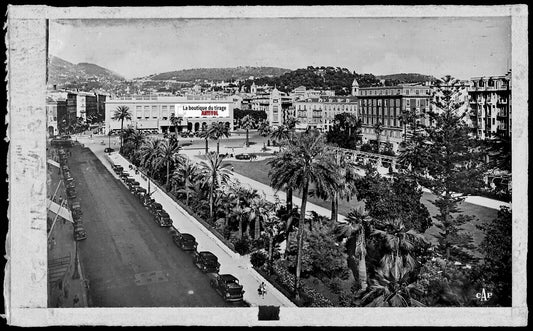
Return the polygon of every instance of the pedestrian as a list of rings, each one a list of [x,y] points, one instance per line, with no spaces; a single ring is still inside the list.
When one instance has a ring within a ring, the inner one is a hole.
[[[234,172],[234,166],[232,164],[231,171]]]

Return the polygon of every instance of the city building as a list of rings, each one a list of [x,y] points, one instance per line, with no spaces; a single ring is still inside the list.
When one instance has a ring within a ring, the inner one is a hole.
[[[124,127],[131,126],[140,130],[156,130],[159,132],[174,131],[170,119],[172,113],[183,119],[178,131],[183,131],[196,132],[208,127],[211,123],[220,122],[225,123],[233,132],[233,107],[234,103],[232,99],[214,99],[204,95],[180,97],[175,96],[171,97],[153,95],[149,96],[135,95],[137,96],[127,96],[106,100],[105,109],[105,124],[106,130],[120,129],[121,125],[120,121],[114,120],[112,118],[116,109],[120,106],[125,106],[129,108],[132,119],[124,121]]]
[[[511,120],[512,111],[511,110],[511,95],[512,97],[511,70],[505,75],[501,76],[479,77],[471,78],[468,91],[470,111],[471,124],[477,137],[483,139],[494,137],[497,134],[509,137],[512,131]]]
[[[397,150],[399,144],[407,138],[409,134],[409,130],[415,129],[402,122],[402,113],[409,113],[418,115],[417,124],[427,125],[428,119],[426,114],[430,109],[431,91],[430,86],[424,85],[404,85],[381,87],[369,87],[361,88],[354,82],[352,89],[352,94],[357,94],[359,99],[359,109],[358,116],[362,123],[363,143],[377,140],[375,128],[376,124],[380,123],[382,130],[380,134],[380,143],[391,143],[393,150]]]
[[[58,123],[58,104],[63,103],[66,108],[66,104],[64,100],[55,100],[51,97],[47,97],[46,102],[46,110],[47,118],[46,116],[47,124],[47,137],[52,137],[59,134]]]
[[[268,99],[267,112],[267,119],[270,126],[276,126],[284,124],[292,108],[292,98],[285,93],[280,91],[275,87],[270,94]]]
[[[358,112],[358,96],[321,96],[319,97],[311,97],[294,101],[295,117],[297,120],[296,129],[300,130],[304,130],[309,128],[327,131],[333,127],[335,115],[346,112],[357,116]]]

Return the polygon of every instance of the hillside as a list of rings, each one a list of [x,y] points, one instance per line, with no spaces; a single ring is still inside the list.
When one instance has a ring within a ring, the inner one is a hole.
[[[228,81],[238,79],[246,79],[252,76],[257,77],[274,76],[278,76],[290,71],[289,69],[286,69],[274,67],[254,67],[244,66],[246,67],[226,68],[208,68],[188,69],[157,74],[146,77],[152,80],[173,80],[185,82],[198,80],[219,81]]]
[[[429,81],[433,81],[431,82],[438,80],[434,76],[415,73],[401,73],[397,74],[381,75],[376,77],[381,80],[385,80],[385,85],[389,86],[394,85],[405,83],[423,83]]]
[[[102,89],[108,89],[116,84],[124,81],[124,78],[120,75],[110,70],[91,63],[84,63],[74,64],[55,56],[51,56],[49,66],[49,79],[48,84],[66,88],[78,88],[81,90]]]
[[[334,90],[337,95],[346,95],[350,94],[353,81],[356,78],[360,87],[377,86],[380,82],[373,74],[360,74],[352,72],[345,68],[335,67],[310,67],[295,70],[284,74],[278,77],[267,77],[254,80],[256,85],[262,85],[267,84],[272,86],[276,85],[278,89],[285,92],[289,92],[295,88],[300,86],[304,86],[308,89],[323,89]],[[251,85],[252,81],[247,81],[244,85]]]

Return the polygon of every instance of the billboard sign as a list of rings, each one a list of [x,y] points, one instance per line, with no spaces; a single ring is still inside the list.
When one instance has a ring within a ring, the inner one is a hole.
[[[230,117],[229,104],[200,103],[199,103],[189,104],[176,104],[175,109],[176,109],[175,114],[176,116],[180,117],[195,118],[193,117],[202,118],[207,118]]]

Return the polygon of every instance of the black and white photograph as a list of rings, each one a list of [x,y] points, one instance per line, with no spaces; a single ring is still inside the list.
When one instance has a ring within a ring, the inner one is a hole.
[[[527,5],[499,6],[185,7],[52,8],[10,6],[7,17],[9,157],[10,210],[9,259],[6,276],[8,323],[18,325],[262,325],[266,326],[527,325],[526,274],[528,198]]]

